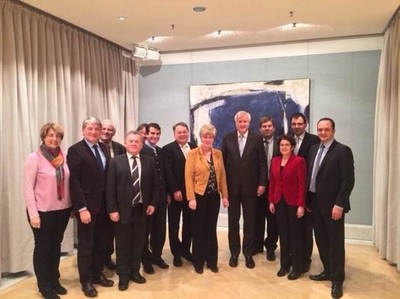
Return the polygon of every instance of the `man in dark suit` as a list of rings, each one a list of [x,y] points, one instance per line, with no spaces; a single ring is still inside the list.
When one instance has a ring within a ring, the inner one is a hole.
[[[224,162],[226,171],[229,197],[230,204],[228,210],[228,219],[229,225],[228,232],[229,246],[231,254],[229,265],[235,268],[238,264],[238,257],[241,249],[239,220],[241,207],[243,208],[243,250],[247,268],[254,268],[255,264],[252,255],[254,248],[254,242],[255,220],[257,204],[257,197],[264,193],[267,180],[267,164],[263,147],[260,136],[249,131],[251,117],[249,113],[245,111],[238,111],[235,116],[236,131],[230,132],[224,136],[221,149],[223,153]]]
[[[255,242],[253,254],[262,253],[264,245],[266,249],[266,258],[270,261],[274,261],[276,257],[275,254],[275,249],[277,248],[278,234],[276,219],[275,215],[271,213],[268,207],[268,191],[269,179],[266,186],[266,191],[258,197],[256,215],[255,238]],[[279,149],[274,136],[275,130],[275,122],[273,118],[268,116],[263,116],[259,122],[259,128],[262,138],[262,142],[264,149],[264,153],[267,160],[267,177],[269,178],[271,159],[279,154]],[[265,220],[267,220],[267,236],[264,240],[265,230]]]
[[[296,146],[294,150],[294,153],[299,156],[304,158],[307,162],[308,157],[308,153],[311,146],[320,142],[318,136],[306,132],[307,125],[307,121],[305,115],[301,113],[296,113],[291,116],[290,122],[291,126],[291,130],[296,142]],[[313,239],[312,218],[309,210],[306,209],[305,213],[303,217],[304,225],[305,248],[304,249],[304,259],[302,267],[302,272],[304,273],[309,271],[310,267],[313,248]]]
[[[173,126],[173,129],[175,141],[168,144],[163,147],[167,155],[167,167],[171,169],[169,181],[171,185],[170,187],[171,193],[170,195],[171,199],[168,208],[168,227],[170,248],[173,256],[173,263],[175,267],[182,267],[182,256],[191,262],[192,257],[190,250],[192,239],[192,235],[189,206],[186,199],[185,176],[185,165],[187,152],[196,147],[195,143],[188,142],[189,134],[189,129],[187,124],[183,122],[179,122]],[[182,237],[180,241],[179,237],[179,228],[181,215],[182,213]]]
[[[308,200],[311,207],[316,243],[319,251],[320,258],[324,267],[324,271],[316,275],[310,275],[310,279],[318,281],[329,280],[332,282],[331,296],[334,298],[339,298],[343,296],[343,284],[345,277],[345,250],[344,237],[345,213],[350,210],[350,202],[349,198],[354,185],[354,161],[352,152],[349,147],[338,142],[334,139],[335,129],[335,122],[329,118],[321,118],[317,124],[317,130],[320,140],[320,144],[314,145],[310,148],[308,162]]]
[[[162,251],[165,243],[166,235],[166,218],[167,196],[167,180],[170,176],[166,173],[171,170],[166,167],[166,161],[167,159],[165,151],[157,145],[158,141],[160,140],[161,128],[158,123],[149,123],[146,127],[146,140],[140,154],[151,156],[155,160],[159,189],[158,205],[153,215],[147,218],[147,229],[143,254],[142,259],[143,266],[146,273],[151,274],[156,273],[152,265],[156,265],[162,269],[166,269],[170,267],[162,258]]]
[[[112,140],[116,132],[116,128],[114,123],[110,120],[103,120],[102,125],[102,132],[100,137],[100,141],[108,147],[110,154],[111,158],[118,155],[126,153],[125,147],[121,144],[117,142]],[[115,270],[116,268],[115,262],[111,258],[114,251],[114,242],[115,230],[114,225],[112,222],[111,225],[110,234],[107,243],[105,265],[109,270]]]
[[[128,289],[129,279],[131,279],[137,283],[146,283],[145,279],[139,272],[145,238],[147,215],[153,215],[157,202],[159,189],[155,163],[154,159],[147,156],[139,154],[143,146],[143,141],[139,132],[131,131],[126,135],[125,144],[127,153],[122,155],[117,156],[111,159],[107,179],[107,209],[111,219],[116,225],[116,243],[117,273],[119,276],[119,290],[123,291]],[[135,176],[133,173],[136,166],[138,167],[138,175],[136,179],[138,180],[139,188],[135,189]]]
[[[97,284],[107,287],[112,287],[113,281],[106,278],[102,271],[104,266],[106,243],[110,228],[109,221],[106,211],[105,197],[106,173],[107,166],[109,159],[109,153],[105,145],[99,142],[102,126],[101,121],[93,117],[86,118],[82,125],[83,140],[71,146],[68,151],[67,159],[70,170],[70,191],[73,207],[77,215],[78,233],[78,268],[82,290],[87,297],[97,297],[97,291],[92,284]]]

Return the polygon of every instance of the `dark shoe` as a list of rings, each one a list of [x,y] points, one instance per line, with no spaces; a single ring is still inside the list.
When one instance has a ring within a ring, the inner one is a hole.
[[[173,265],[176,267],[181,267],[183,265],[181,257],[174,257],[173,260]]]
[[[106,276],[102,273],[101,272],[100,276],[93,279],[93,284],[97,284],[100,285],[104,287],[112,287],[114,284],[115,283],[111,280],[106,278]]]
[[[281,267],[277,273],[277,276],[280,277],[284,276],[289,272],[289,268],[287,268]]]
[[[139,284],[143,284],[147,281],[146,280],[140,273],[136,273],[131,275],[131,280]]]
[[[60,299],[60,295],[59,297],[56,292],[53,290],[49,291],[41,292],[42,296],[46,299]]]
[[[203,268],[195,268],[196,273],[201,274],[203,273]]]
[[[82,283],[82,291],[83,291],[85,296],[88,297],[96,297],[98,293],[97,292],[97,291],[93,285],[92,283],[86,282],[87,283]]]
[[[192,255],[190,252],[184,255],[183,256],[187,261],[192,262]]]
[[[331,297],[335,299],[341,298],[343,295],[343,288],[341,284],[333,284],[332,286],[331,293]]]
[[[309,272],[310,268],[310,265],[312,264],[308,263],[306,264],[304,264],[302,269],[302,273],[304,273]]]
[[[326,281],[330,280],[329,274],[328,276],[325,272],[321,272],[320,274],[314,275],[310,275],[310,279],[316,281]]]
[[[53,284],[53,289],[55,293],[59,295],[63,295],[67,294],[67,290],[58,282]]]
[[[213,266],[208,268],[214,273],[218,273],[219,269],[218,270],[218,266]]]
[[[292,270],[289,274],[287,278],[290,280],[294,280],[298,279],[301,275],[300,272]]]
[[[263,253],[263,248],[257,248],[259,249],[254,249],[252,253],[252,255],[257,255],[255,254]]]
[[[150,264],[145,264],[147,265],[143,265],[144,272],[148,274],[154,274],[155,272],[155,271],[152,265]]]
[[[169,267],[169,265],[165,263],[165,262],[161,257],[160,259],[156,259],[152,260],[152,262],[155,266],[156,265],[162,269],[168,269]]]
[[[266,259],[269,261],[275,261],[276,258],[275,251],[271,249],[267,249],[266,255]]]
[[[114,261],[110,258],[111,259],[106,260],[105,265],[105,267],[109,269],[110,270],[116,270],[116,265]]]
[[[232,267],[237,267],[238,265],[238,256],[231,256],[229,260],[229,266]]]
[[[245,256],[245,263],[247,268],[251,269],[255,267],[255,263],[252,257],[253,256]]]
[[[120,280],[118,284],[118,288],[120,291],[124,291],[128,289],[129,283],[129,281],[127,280]]]

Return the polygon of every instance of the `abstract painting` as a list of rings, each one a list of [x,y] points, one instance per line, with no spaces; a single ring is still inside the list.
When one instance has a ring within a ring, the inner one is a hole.
[[[250,113],[251,119],[250,130],[258,133],[258,123],[260,118],[264,116],[270,116],[275,120],[276,126],[275,136],[290,132],[290,118],[294,113],[299,112],[304,113],[309,120],[310,79],[292,79],[290,80],[280,80],[257,82],[199,85],[190,86],[190,115],[192,140],[199,143],[199,131],[202,125],[209,123],[213,124],[217,129],[217,133],[214,146],[219,149],[224,135],[229,132],[235,130],[234,116],[239,110],[244,110]]]

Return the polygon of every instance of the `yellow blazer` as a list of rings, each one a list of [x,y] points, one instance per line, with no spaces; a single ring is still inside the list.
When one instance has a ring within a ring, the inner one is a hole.
[[[204,195],[206,189],[210,174],[208,161],[202,150],[201,146],[191,150],[188,154],[186,159],[185,170],[185,181],[187,200],[189,201],[195,199],[195,193],[200,195]],[[219,192],[222,196],[222,198],[228,198],[228,192],[226,180],[226,176],[222,153],[220,150],[212,148],[212,156],[216,175],[217,183],[217,187]]]

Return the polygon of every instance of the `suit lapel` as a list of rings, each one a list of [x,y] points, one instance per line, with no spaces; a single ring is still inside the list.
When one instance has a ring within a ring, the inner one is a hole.
[[[337,142],[336,143],[335,139],[329,148],[322,161],[320,165],[320,167],[318,173],[323,169],[326,163],[326,161],[330,159],[332,152],[333,151],[335,146],[336,146]]]

